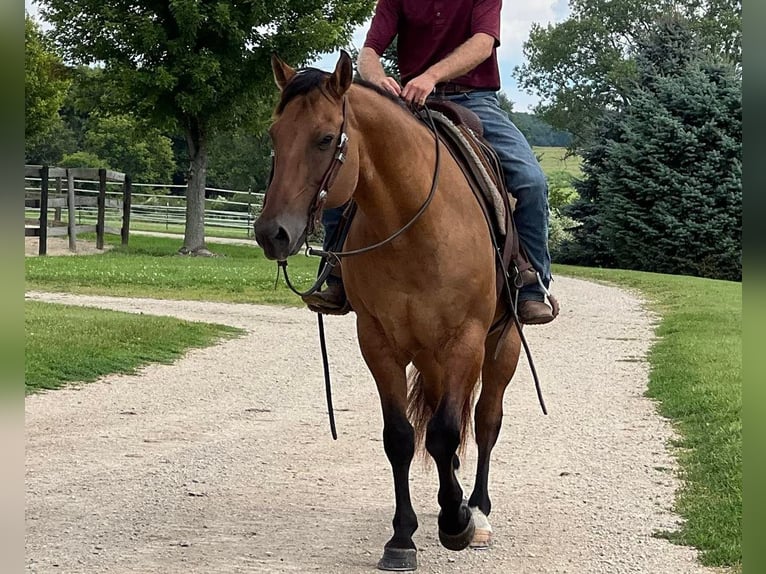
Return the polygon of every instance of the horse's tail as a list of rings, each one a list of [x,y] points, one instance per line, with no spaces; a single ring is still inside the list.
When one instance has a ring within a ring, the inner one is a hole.
[[[422,455],[426,457],[425,438],[427,427],[433,415],[433,409],[426,397],[426,389],[422,374],[416,368],[412,367],[408,375],[408,407],[407,412],[408,418],[415,431],[415,445],[416,451],[420,451]],[[474,398],[478,386],[478,382],[473,387],[462,408],[460,422],[460,433],[461,441],[457,452],[461,457],[464,453],[468,438],[471,434],[472,426],[472,417]]]

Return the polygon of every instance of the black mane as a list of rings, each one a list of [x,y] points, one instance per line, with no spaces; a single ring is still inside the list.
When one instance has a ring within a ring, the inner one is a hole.
[[[324,81],[331,74],[315,68],[305,68],[297,71],[295,75],[287,84],[282,92],[280,101],[277,108],[276,113],[280,114],[288,103],[298,96],[306,94],[323,85]]]
[[[315,68],[304,68],[297,71],[295,76],[290,80],[283,90],[276,112],[278,114],[282,113],[286,105],[295,98],[308,93],[323,86],[325,81],[330,75],[329,73]],[[378,94],[403,107],[405,107],[403,102],[400,98],[372,83],[355,76],[353,83],[373,91]]]

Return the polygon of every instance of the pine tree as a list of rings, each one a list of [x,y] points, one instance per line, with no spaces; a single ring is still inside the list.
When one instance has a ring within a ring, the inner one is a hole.
[[[658,23],[657,28],[640,43],[636,59],[639,81],[630,94],[629,103],[623,110],[608,117],[603,127],[605,136],[585,153],[584,168],[588,180],[581,192],[584,200],[574,207],[584,225],[576,233],[591,249],[592,263],[608,263],[623,268],[737,280],[741,279],[742,160],[741,77],[733,65],[718,61],[698,47],[688,24],[676,16]]]

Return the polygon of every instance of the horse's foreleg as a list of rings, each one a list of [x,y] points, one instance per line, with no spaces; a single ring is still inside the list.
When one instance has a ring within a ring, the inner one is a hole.
[[[359,332],[360,344],[363,356],[375,379],[380,397],[384,422],[383,436],[384,448],[392,468],[396,506],[393,522],[394,533],[392,538],[386,543],[383,556],[378,563],[378,568],[384,570],[413,570],[417,567],[416,549],[412,536],[418,527],[417,518],[411,503],[409,484],[409,471],[415,448],[414,431],[406,416],[407,400],[407,385],[405,367],[402,361],[397,361],[384,338],[377,336],[374,329],[363,329],[360,324]]]
[[[469,502],[476,526],[472,547],[480,548],[488,546],[491,542],[492,530],[488,517],[491,511],[491,502],[488,491],[488,484],[491,452],[497,441],[501,429],[503,413],[503,398],[505,390],[515,371],[519,354],[519,341],[514,331],[505,342],[505,348],[502,354],[495,359],[493,357],[496,338],[492,338],[488,341],[482,373],[482,391],[476,406],[474,418],[475,426],[475,434],[478,450],[476,477],[473,490]]]
[[[443,385],[444,393],[428,425],[426,435],[426,448],[436,463],[440,484],[438,495],[438,501],[441,508],[438,521],[440,542],[448,549],[461,550],[470,544],[474,532],[474,523],[469,509],[463,498],[463,492],[455,473],[458,462],[456,454],[463,438],[464,428],[469,417],[473,389],[477,381],[483,356],[483,350],[480,345],[472,344],[466,338],[452,344],[445,354]]]

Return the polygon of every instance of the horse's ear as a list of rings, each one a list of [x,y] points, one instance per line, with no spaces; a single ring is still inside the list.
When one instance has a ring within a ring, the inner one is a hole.
[[[338,97],[342,97],[351,85],[353,77],[353,66],[351,56],[345,51],[341,49],[341,54],[334,71],[327,81],[329,89]]]
[[[272,53],[271,62],[274,78],[279,89],[281,92],[297,72],[282,60],[276,53]]]

